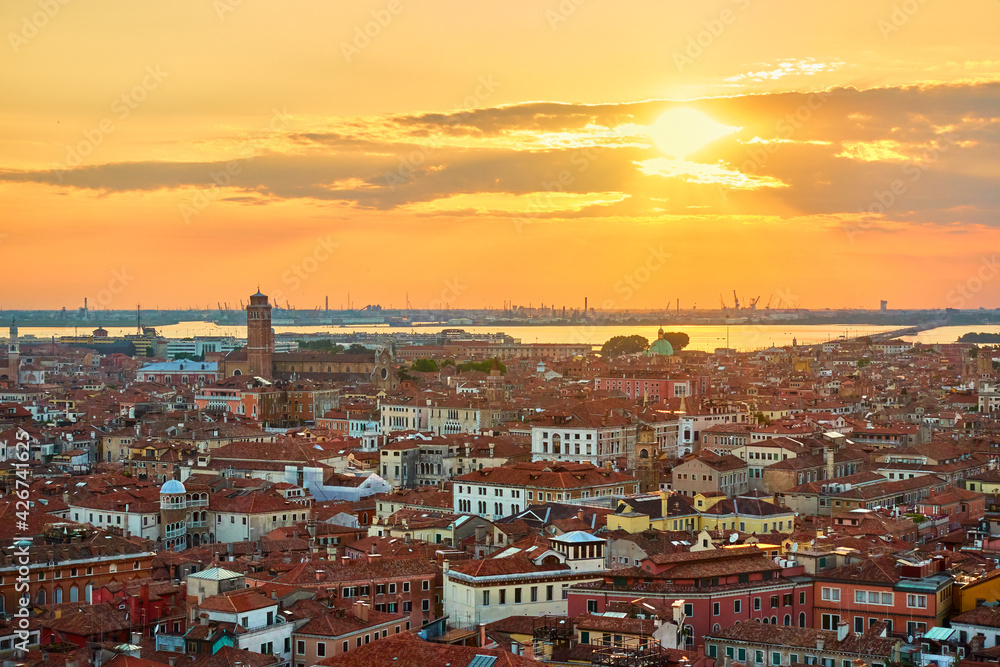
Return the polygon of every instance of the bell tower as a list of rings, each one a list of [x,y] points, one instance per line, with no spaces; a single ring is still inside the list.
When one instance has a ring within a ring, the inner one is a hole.
[[[271,306],[266,295],[262,294],[259,290],[251,296],[247,308],[247,350],[248,370],[251,375],[270,380],[272,376],[272,357],[274,349],[274,342],[271,324]]]
[[[8,377],[15,387],[19,384],[19,374],[20,360],[18,334],[18,329],[15,321],[12,320],[9,330],[8,359]]]

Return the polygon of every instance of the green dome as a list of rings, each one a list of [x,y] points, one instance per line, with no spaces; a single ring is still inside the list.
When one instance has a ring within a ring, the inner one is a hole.
[[[652,343],[649,348],[647,354],[651,356],[672,356],[674,352],[672,345],[668,340],[661,338]]]

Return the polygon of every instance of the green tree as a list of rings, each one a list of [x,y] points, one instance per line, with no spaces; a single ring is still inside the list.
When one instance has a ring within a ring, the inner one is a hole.
[[[355,354],[359,355],[364,354],[372,354],[371,350],[364,346],[356,343],[353,343],[347,348],[346,353],[349,354]]]
[[[856,368],[861,369],[870,364],[870,359],[866,358],[860,358],[856,363]]]
[[[312,341],[302,340],[297,341],[300,349],[327,352],[335,354],[343,353],[344,349],[343,346],[337,345],[330,339],[324,339],[322,340],[316,340]]]
[[[663,337],[670,343],[674,351],[676,352],[681,350],[688,346],[690,342],[689,336],[683,332],[666,332]]]
[[[417,359],[412,366],[412,370],[416,372],[435,372],[439,370],[439,367],[436,361],[432,359]]]
[[[507,371],[506,366],[498,359],[494,358],[479,362],[468,362],[460,364],[457,368],[460,372],[473,371],[479,371],[488,374],[496,367],[503,375]]]
[[[607,359],[623,355],[639,353],[647,349],[649,345],[649,341],[645,337],[638,335],[632,335],[630,336],[615,336],[608,340],[601,348],[601,356]]]

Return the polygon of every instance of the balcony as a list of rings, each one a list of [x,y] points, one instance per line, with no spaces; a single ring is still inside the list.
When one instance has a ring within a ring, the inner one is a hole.
[[[187,526],[181,526],[181,527],[165,530],[165,538],[170,539],[185,536],[187,533]]]

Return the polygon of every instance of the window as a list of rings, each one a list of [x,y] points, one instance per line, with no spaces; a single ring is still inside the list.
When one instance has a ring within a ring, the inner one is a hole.
[[[514,588],[514,603],[519,605],[522,601],[522,588]]]
[[[803,606],[806,602],[806,593],[803,591],[799,593],[799,604]]]
[[[907,607],[912,608],[927,608],[927,599],[926,595],[908,594],[907,597]]]
[[[721,606],[719,602],[714,602],[713,605],[713,616],[719,616],[721,612]]]
[[[501,588],[503,589],[499,589],[499,605],[505,605],[506,603],[506,589]]]
[[[756,596],[753,600],[753,609],[758,612],[761,608],[761,598]]]
[[[342,652],[347,652],[349,649],[349,642],[348,640],[344,640],[342,644]]]
[[[391,594],[395,594],[396,592],[396,584],[394,583],[389,583],[388,586],[388,593]]]
[[[530,589],[530,602],[538,602],[538,587],[533,585]]]
[[[782,601],[783,606],[792,606],[793,602],[793,597],[790,593],[788,594],[784,594]]]
[[[405,593],[409,593],[410,591],[410,582],[403,582],[402,585],[402,592]]]
[[[422,590],[426,591],[430,590],[430,580],[426,580],[422,581]]]
[[[430,609],[430,600],[428,599],[423,599],[422,602],[422,610],[425,611],[429,611]]]
[[[326,644],[322,641],[318,641],[316,644],[316,655],[319,657],[326,657]]]
[[[707,656],[713,658],[717,657],[717,646],[713,644],[709,644],[706,648]]]
[[[741,613],[741,600],[734,600],[734,613]]]
[[[684,608],[684,615],[689,618],[694,615],[693,603],[685,603]]]
[[[864,618],[857,615],[854,619],[854,632],[859,634],[864,632]]]
[[[822,614],[822,630],[831,630],[836,631],[840,623],[840,616],[836,614]]]
[[[587,610],[588,613],[596,613],[598,609],[598,604],[597,600],[591,599],[586,600]]]
[[[482,601],[483,599],[482,606],[490,606],[490,591],[485,589],[482,593]]]
[[[546,588],[546,601],[553,601],[554,589],[553,585],[547,585]]]
[[[822,600],[827,601],[840,601],[840,588],[830,588],[824,587],[821,594]]]
[[[737,660],[741,662],[746,662],[746,648],[738,648],[737,653]]]
[[[773,609],[778,607],[779,605],[779,596],[777,595],[771,595],[770,598],[770,608]]]

